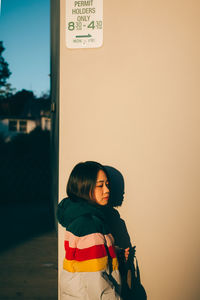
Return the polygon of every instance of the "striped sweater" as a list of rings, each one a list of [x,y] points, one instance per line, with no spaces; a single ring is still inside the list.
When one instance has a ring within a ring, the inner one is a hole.
[[[114,240],[106,224],[106,218],[104,212],[106,207],[90,204],[83,200],[80,200],[75,202],[65,197],[58,206],[57,217],[60,224],[66,228],[64,245],[65,249],[65,256],[63,264],[64,270],[74,273],[77,272],[94,272],[106,270],[108,267],[108,255],[107,251],[109,251],[109,255],[112,259],[112,265],[113,271],[118,269],[118,264],[114,244]]]

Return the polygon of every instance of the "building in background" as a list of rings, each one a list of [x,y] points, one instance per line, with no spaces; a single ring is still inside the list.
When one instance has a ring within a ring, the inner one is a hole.
[[[40,98],[35,98],[33,92],[23,90],[11,96],[0,101],[0,131],[7,142],[13,137],[19,134],[28,134],[36,128],[41,128],[42,130],[46,130],[50,131],[51,129],[50,107],[50,103],[49,96],[45,95]]]

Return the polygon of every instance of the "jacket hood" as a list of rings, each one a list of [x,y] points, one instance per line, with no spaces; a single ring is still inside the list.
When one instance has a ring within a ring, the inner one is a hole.
[[[104,221],[105,221],[105,211],[106,207],[88,203],[86,200],[80,199],[78,201],[74,201],[69,198],[64,198],[59,204],[57,210],[57,218],[60,224],[64,227],[68,227],[70,223],[74,221],[77,218],[81,216],[92,215],[94,215],[100,218]]]

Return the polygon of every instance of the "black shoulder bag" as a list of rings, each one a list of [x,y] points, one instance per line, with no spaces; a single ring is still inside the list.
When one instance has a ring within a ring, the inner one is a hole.
[[[146,300],[147,298],[147,296],[144,288],[141,283],[140,277],[140,273],[137,259],[135,255],[133,256],[130,255],[130,256],[127,263],[128,270],[127,273],[127,288],[125,294],[123,298],[125,300]]]

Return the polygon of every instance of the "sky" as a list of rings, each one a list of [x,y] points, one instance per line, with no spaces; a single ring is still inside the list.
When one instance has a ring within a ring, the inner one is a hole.
[[[0,22],[0,41],[2,41],[5,48],[3,55],[4,58],[9,65],[9,68],[12,73],[7,82],[12,84],[10,85],[18,91],[24,89],[31,90],[38,96],[48,92],[50,88],[50,76],[49,78],[50,70],[50,0],[0,0],[1,7]]]

